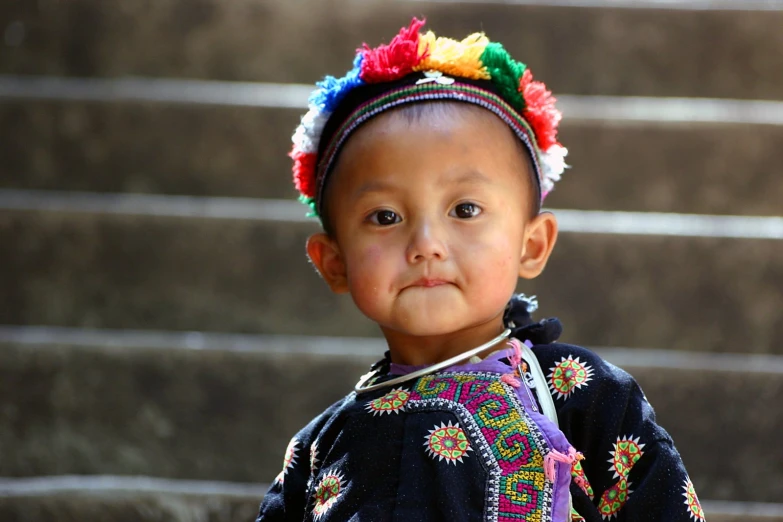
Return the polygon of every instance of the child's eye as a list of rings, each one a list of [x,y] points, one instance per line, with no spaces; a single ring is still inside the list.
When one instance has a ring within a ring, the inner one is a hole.
[[[400,222],[401,220],[400,216],[393,211],[389,210],[380,210],[371,214],[368,219],[373,223],[378,225],[385,226],[392,225]]]
[[[482,209],[477,205],[473,203],[459,203],[453,210],[450,215],[462,219],[469,219],[477,216],[481,213]]]

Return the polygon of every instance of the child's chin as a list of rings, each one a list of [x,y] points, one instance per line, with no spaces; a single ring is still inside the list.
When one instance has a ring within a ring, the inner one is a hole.
[[[395,329],[407,335],[418,337],[431,337],[451,334],[464,328],[464,323],[457,321],[453,314],[446,314],[442,317],[424,314],[420,314],[395,326]]]

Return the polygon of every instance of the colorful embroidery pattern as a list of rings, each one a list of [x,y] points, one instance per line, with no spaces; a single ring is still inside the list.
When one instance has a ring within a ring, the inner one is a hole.
[[[572,506],[571,511],[571,522],[585,522],[585,520]]]
[[[434,406],[452,411],[460,421],[469,443],[491,471],[488,485],[486,510],[499,522],[516,522],[523,520],[551,521],[553,484],[545,479],[544,456],[551,450],[546,441],[519,403],[513,389],[501,382],[496,374],[453,372],[422,377],[413,385],[408,410],[429,409]]]
[[[314,495],[315,503],[313,509],[314,520],[319,520],[326,512],[330,510],[342,494],[345,486],[344,479],[341,474],[334,471],[331,471],[323,476],[315,490]]]
[[[615,485],[605,491],[601,497],[598,508],[603,518],[608,519],[614,517],[626,503],[630,494],[629,483],[626,478],[621,478]]]
[[[580,361],[578,357],[575,360],[570,354],[568,358],[562,357],[560,362],[550,369],[550,373],[547,379],[553,396],[562,399],[567,399],[575,390],[584,386],[591,380],[593,371],[589,365]]]
[[[580,459],[573,462],[571,473],[573,481],[588,495],[590,499],[594,499],[594,492],[591,486],[581,465]]]
[[[285,476],[290,468],[296,463],[299,442],[294,436],[290,441],[285,452],[283,468],[276,478],[275,482],[282,485],[284,481]]]
[[[313,441],[310,447],[310,469],[311,475],[315,475],[317,468],[318,460],[319,462],[318,456],[318,452],[317,441]]]
[[[689,477],[686,477],[683,487],[684,491],[685,502],[689,516],[696,522],[705,522],[705,516],[692,483]]]
[[[467,452],[472,450],[464,431],[456,424],[449,422],[447,425],[442,423],[440,427],[436,426],[425,438],[425,447],[432,458],[437,458],[456,465],[456,462],[462,462],[463,457],[468,457]]]
[[[621,477],[627,478],[630,471],[634,464],[640,459],[644,452],[642,450],[645,444],[639,444],[639,436],[635,440],[631,437],[618,437],[617,441],[614,445],[614,450],[609,453],[613,456],[607,461],[611,463],[610,470],[614,472],[613,478]]]
[[[397,413],[404,410],[410,396],[408,391],[401,389],[394,389],[383,396],[368,402],[366,409],[374,415],[392,414],[392,412]]]
[[[631,492],[629,488],[628,476],[633,466],[637,463],[644,453],[642,449],[646,445],[641,443],[639,437],[630,436],[618,437],[610,453],[612,457],[608,461],[611,465],[608,471],[613,472],[613,478],[619,478],[618,482],[604,492],[599,503],[599,510],[604,518],[614,517],[625,504]]]

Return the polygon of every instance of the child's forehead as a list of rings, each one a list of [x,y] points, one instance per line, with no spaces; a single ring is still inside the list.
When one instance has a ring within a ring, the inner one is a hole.
[[[374,188],[383,186],[382,178],[398,176],[401,171],[419,173],[410,182],[420,185],[436,182],[459,184],[493,184],[513,176],[514,180],[523,180],[530,176],[530,160],[524,147],[505,123],[490,112],[481,108],[458,103],[428,103],[401,107],[378,116],[355,131],[344,147],[336,163],[334,175],[340,192],[358,190],[365,187]]]
[[[498,157],[510,162],[519,169],[520,160],[526,171],[530,163],[529,153],[510,128],[498,117],[483,108],[456,102],[429,102],[403,106],[378,115],[357,129],[345,145],[338,158],[336,167],[339,171],[341,165],[378,160],[430,161],[435,160],[446,162],[458,159],[469,163],[495,161]]]

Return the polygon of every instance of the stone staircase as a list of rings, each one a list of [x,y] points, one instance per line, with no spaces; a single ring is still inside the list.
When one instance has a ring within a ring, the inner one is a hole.
[[[349,299],[331,295],[304,258],[304,239],[317,228],[281,202],[295,198],[289,183],[288,139],[303,109],[265,105],[238,106],[67,95],[62,78],[146,77],[306,84],[346,68],[358,42],[386,40],[414,14],[427,16],[434,30],[456,37],[481,28],[529,63],[538,76],[577,105],[590,103],[589,95],[716,98],[783,100],[783,10],[642,8],[556,6],[450,2],[329,0],[263,1],[170,0],[123,2],[44,0],[0,5],[0,19],[24,28],[23,37],[0,48],[0,260],[0,449],[0,520],[159,521],[235,521],[252,519],[266,484],[277,475],[288,438],[323,407],[342,396],[384,349],[376,328],[356,311]],[[565,322],[565,340],[592,347],[636,376],[681,453],[712,522],[783,520],[783,412],[783,233],[766,237],[700,237],[674,228],[665,234],[563,233],[545,275],[519,289],[540,296],[542,315],[557,315]],[[643,120],[567,118],[561,133],[574,167],[548,201],[554,208],[778,217],[783,207],[783,126],[742,121],[695,122],[669,114]],[[22,85],[29,74],[51,79],[52,95],[3,95],[4,85]]]

